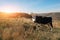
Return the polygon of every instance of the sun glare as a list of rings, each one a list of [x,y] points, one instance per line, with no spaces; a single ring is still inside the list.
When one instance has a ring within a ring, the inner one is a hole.
[[[5,6],[3,7],[2,7],[1,11],[6,13],[10,13],[17,12],[17,8],[19,7],[11,6]]]
[[[15,12],[11,9],[6,9],[2,11],[8,13],[12,13]]]

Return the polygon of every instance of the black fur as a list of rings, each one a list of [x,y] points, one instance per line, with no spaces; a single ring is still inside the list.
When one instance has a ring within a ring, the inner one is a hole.
[[[34,22],[36,23],[43,24],[48,24],[48,22],[53,29],[52,21],[52,17],[46,17],[40,16],[36,16],[36,18]]]

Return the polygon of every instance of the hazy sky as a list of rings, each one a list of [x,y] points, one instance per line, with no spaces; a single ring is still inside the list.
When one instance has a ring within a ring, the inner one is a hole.
[[[60,0],[0,0],[0,11],[2,11],[8,9],[9,10],[10,9],[16,11],[29,12],[60,12]]]

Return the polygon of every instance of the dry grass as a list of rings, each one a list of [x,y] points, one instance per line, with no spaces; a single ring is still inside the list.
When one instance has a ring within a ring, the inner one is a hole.
[[[58,20],[54,20],[53,25],[55,27],[60,28],[60,21]]]
[[[60,28],[54,28],[52,32],[48,29],[50,28],[43,25],[39,25],[41,26],[39,27],[36,26],[40,24],[37,24],[37,25],[30,20],[31,19],[21,18],[6,18],[4,19],[0,19],[0,40],[60,40]],[[55,25],[55,24],[54,23],[54,25]]]

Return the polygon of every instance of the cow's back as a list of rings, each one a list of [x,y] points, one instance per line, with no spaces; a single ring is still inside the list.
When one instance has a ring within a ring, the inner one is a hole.
[[[52,17],[48,17],[36,16],[35,22],[38,23],[46,24],[50,22],[52,22]]]
[[[41,23],[46,24],[52,22],[52,17],[43,17],[40,21]]]

